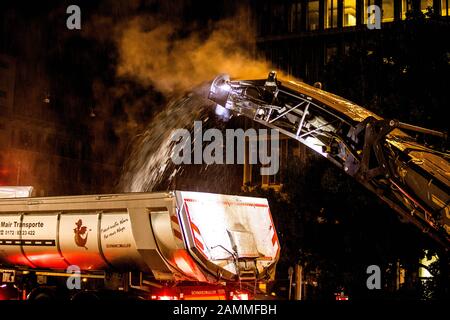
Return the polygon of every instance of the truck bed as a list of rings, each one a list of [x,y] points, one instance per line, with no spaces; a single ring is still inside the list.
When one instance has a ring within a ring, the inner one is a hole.
[[[272,275],[279,255],[279,243],[266,199],[181,191],[172,192],[115,194],[30,198],[0,199],[0,266],[18,266],[34,269],[64,270],[74,264],[84,271],[121,270],[151,273],[157,280],[189,280],[206,282],[254,280]]]

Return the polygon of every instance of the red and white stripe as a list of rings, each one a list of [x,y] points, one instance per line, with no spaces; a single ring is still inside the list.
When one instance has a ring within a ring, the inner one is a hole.
[[[190,223],[192,234],[194,240],[195,246],[204,256],[207,260],[209,256],[208,249],[205,242],[204,241],[199,228],[198,227],[192,220],[190,215],[188,206],[187,201],[192,200],[190,199],[186,199],[184,203],[185,208],[187,216]]]
[[[170,216],[171,224],[172,229],[176,244],[178,250],[179,249],[185,249],[182,232],[181,230],[180,223],[178,217],[177,212],[173,212]]]
[[[271,219],[270,231],[272,232],[270,234],[271,238],[271,242],[275,252],[274,259],[277,255],[278,256],[280,249],[278,238],[273,221],[272,214],[271,216],[270,208],[267,206],[268,211],[270,219]]]

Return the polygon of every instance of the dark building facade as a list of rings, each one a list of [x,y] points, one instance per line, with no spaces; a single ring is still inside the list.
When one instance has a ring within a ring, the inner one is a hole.
[[[26,77],[21,77],[21,73],[25,72],[23,62],[3,53],[0,57],[0,185],[30,185],[34,187],[37,196],[110,192],[113,188],[120,168],[114,161],[96,151],[95,142],[102,144],[106,143],[91,134],[89,127],[84,125],[86,118],[94,122],[88,114],[83,113],[79,114],[80,119],[79,123],[71,123],[67,121],[61,121],[55,109],[63,107],[54,100],[54,96],[48,93],[42,83],[27,87]],[[31,76],[28,67],[25,74]],[[40,78],[32,76],[35,80]]]
[[[305,81],[319,81],[325,65],[333,55],[344,53],[350,45],[362,41],[369,41],[385,32],[396,32],[402,29],[404,21],[416,18],[427,19],[431,18],[448,19],[450,13],[448,0],[283,0],[263,0],[261,1],[251,1],[250,5],[254,14],[254,22],[256,26],[257,34],[258,51],[274,64],[273,66]],[[372,30],[367,27],[368,22],[375,25],[375,16],[371,10],[374,4],[381,9],[381,30]]]

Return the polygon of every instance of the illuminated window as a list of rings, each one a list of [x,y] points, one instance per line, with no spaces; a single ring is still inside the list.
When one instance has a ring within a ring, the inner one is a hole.
[[[394,21],[394,0],[382,0],[382,22],[390,22]]]
[[[438,256],[437,255],[433,255],[430,260],[427,258],[428,252],[428,250],[425,250],[425,256],[421,259],[419,260],[420,264],[426,267],[428,267],[433,263],[434,263],[438,260]],[[432,273],[431,275],[428,268],[420,267],[419,270],[419,277],[422,278],[429,278],[433,277]]]
[[[410,0],[402,0],[402,9],[401,7],[402,15],[402,20],[405,20],[406,18],[406,14],[412,10],[412,1]]]
[[[325,17],[325,28],[336,28],[337,26],[337,21],[338,5],[338,1],[336,0],[326,0]]]
[[[261,175],[261,187],[280,187],[280,185],[285,178],[284,175],[288,161],[289,151],[289,140],[283,138],[279,140],[279,149],[278,153],[280,157],[279,162],[280,167],[277,173],[272,175]],[[268,167],[271,165],[263,165],[263,167]]]
[[[448,16],[450,15],[449,4],[450,0],[441,0],[441,15],[444,16]]]
[[[421,7],[420,7],[423,14],[425,14],[427,13],[429,8],[433,8],[433,0],[421,0]]]
[[[308,29],[311,30],[317,30],[319,27],[319,2],[318,0],[308,1]]]
[[[394,0],[382,0],[381,5],[382,14],[382,18],[381,22],[390,22],[394,21]],[[368,8],[373,5],[376,5],[375,0],[364,0],[364,23],[367,24],[369,15],[368,14]],[[408,1],[406,0],[401,0],[404,1]]]
[[[375,0],[364,0],[364,24],[367,24],[368,22],[368,17],[369,17],[368,13],[368,9],[371,5],[375,5]]]
[[[356,0],[344,0],[343,17],[343,25],[346,26],[355,26],[356,24]]]

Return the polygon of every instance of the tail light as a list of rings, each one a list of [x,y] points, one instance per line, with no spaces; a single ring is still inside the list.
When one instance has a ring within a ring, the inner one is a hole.
[[[338,301],[345,301],[349,300],[349,297],[348,296],[343,293],[345,292],[341,292],[339,293],[335,293],[335,300]]]
[[[232,300],[249,300],[249,294],[247,293],[240,292],[242,293],[237,292],[237,293],[232,292],[230,293],[231,299]]]
[[[178,296],[168,295],[152,295],[151,298],[151,300],[179,300]]]

